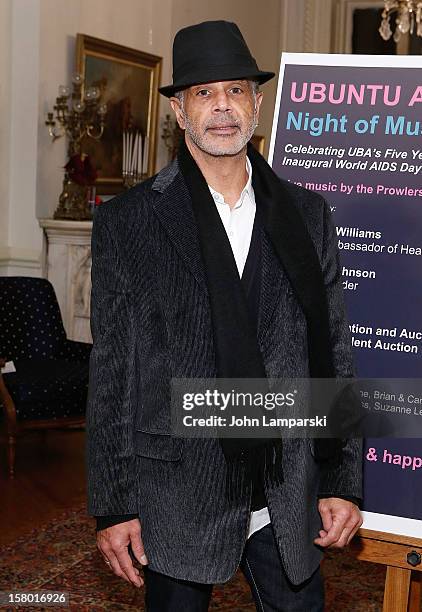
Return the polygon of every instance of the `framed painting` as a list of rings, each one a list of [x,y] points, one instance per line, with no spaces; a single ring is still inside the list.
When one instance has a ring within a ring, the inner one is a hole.
[[[123,162],[123,132],[129,130],[139,131],[148,142],[147,175],[151,176],[155,171],[157,140],[158,106],[158,88],[160,84],[162,58],[140,51],[83,34],[78,33],[76,43],[76,70],[84,77],[84,87],[98,86],[102,94],[101,101],[107,104],[106,123],[102,137],[97,141],[87,137],[83,142],[83,151],[89,155],[93,161],[98,173],[96,185],[98,194],[116,194],[123,190],[122,166]]]

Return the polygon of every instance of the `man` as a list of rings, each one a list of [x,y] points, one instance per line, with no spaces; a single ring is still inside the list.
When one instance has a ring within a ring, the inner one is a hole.
[[[159,174],[100,207],[95,214],[92,241],[92,328],[94,343],[91,359],[88,411],[88,458],[89,512],[97,517],[98,548],[113,572],[137,586],[144,584],[132,556],[143,565],[148,611],[207,611],[213,583],[229,581],[239,565],[247,578],[258,610],[310,612],[323,611],[323,590],[319,567],[323,548],[346,546],[362,523],[358,507],[361,490],[361,449],[357,441],[291,439],[245,440],[189,439],[172,435],[170,408],[170,378],[257,377],[349,377],[353,374],[350,340],[345,316],[336,238],[328,207],[322,197],[279,179],[260,155],[247,145],[258,122],[262,94],[257,87],[275,75],[259,70],[236,24],[216,20],[185,28],[176,35],[173,50],[173,84],[159,89],[169,99],[185,137],[177,160]]]

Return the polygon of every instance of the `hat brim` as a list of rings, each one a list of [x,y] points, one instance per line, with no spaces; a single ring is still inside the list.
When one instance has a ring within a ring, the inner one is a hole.
[[[206,73],[203,70],[199,73],[190,75],[188,80],[181,80],[170,85],[160,87],[158,90],[161,94],[167,97],[172,97],[178,91],[189,87],[195,85],[212,82],[242,79],[255,80],[261,84],[265,83],[275,76],[275,72],[257,71],[251,73],[247,71],[244,73],[240,71],[238,66],[235,68],[227,66],[217,66],[213,68],[207,68]]]

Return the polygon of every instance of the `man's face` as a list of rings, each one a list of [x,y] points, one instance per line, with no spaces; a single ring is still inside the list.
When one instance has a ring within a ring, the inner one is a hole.
[[[244,148],[251,137],[258,123],[259,110],[262,99],[262,93],[254,93],[252,82],[245,80],[234,80],[195,85],[184,90],[182,102],[175,97],[171,98],[171,104],[176,116],[179,125],[186,133],[186,137],[202,151],[213,156],[231,156],[236,155]]]

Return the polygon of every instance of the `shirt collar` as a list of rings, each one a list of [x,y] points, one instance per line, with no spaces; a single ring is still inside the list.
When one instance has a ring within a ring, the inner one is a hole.
[[[252,187],[252,166],[250,161],[248,157],[246,157],[246,168],[248,175],[248,179],[246,184],[242,191],[239,199],[234,208],[240,207],[247,193],[251,199],[253,194]],[[209,185],[208,186],[210,191],[213,198],[215,202],[221,204],[225,204],[224,197],[223,195],[215,190]]]

